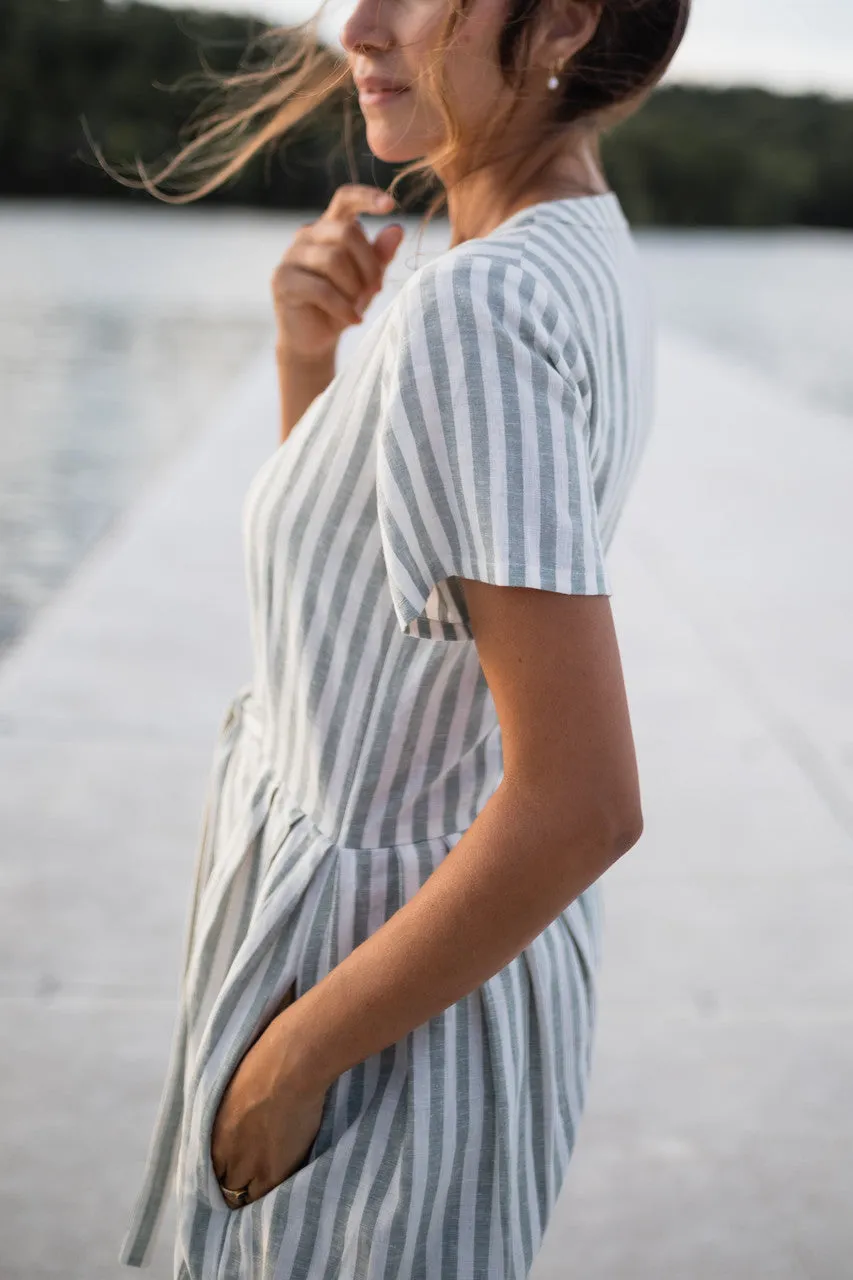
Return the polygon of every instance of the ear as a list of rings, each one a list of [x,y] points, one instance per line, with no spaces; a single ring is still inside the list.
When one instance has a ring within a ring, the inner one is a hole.
[[[588,44],[594,35],[600,22],[603,8],[603,0],[543,0],[532,56],[544,66],[567,62]]]

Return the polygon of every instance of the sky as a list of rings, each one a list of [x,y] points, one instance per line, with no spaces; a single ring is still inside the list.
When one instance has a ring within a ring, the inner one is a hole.
[[[695,0],[687,35],[666,76],[667,81],[698,82],[716,84],[758,84],[783,92],[816,91],[853,98],[853,0],[802,0],[798,3],[782,0]],[[306,20],[319,5],[301,0],[156,0],[170,7],[214,8],[253,14],[285,24]],[[331,43],[337,43],[337,33],[354,5],[353,0],[327,0],[328,19],[319,27],[322,36]]]

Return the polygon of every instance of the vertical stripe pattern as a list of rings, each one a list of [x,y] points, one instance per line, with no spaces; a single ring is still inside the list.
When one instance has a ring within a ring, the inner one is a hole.
[[[279,449],[259,468],[245,497],[243,525],[253,656],[252,679],[233,698],[216,739],[189,908],[176,1030],[146,1170],[119,1259],[136,1268],[149,1257],[166,1193],[176,1194],[175,1280],[522,1280],[530,1271],[566,1174],[584,1104],[591,1061],[602,911],[597,884],[577,899],[505,968],[464,999],[340,1077],[326,1094],[320,1130],[302,1169],[240,1211],[226,1207],[212,1167],[209,1142],[218,1105],[237,1064],[294,981],[299,998],[413,896],[464,833],[502,779],[500,726],[474,643],[458,577],[578,594],[611,594],[606,556],[650,428],[653,397],[651,313],[636,248],[615,194],[530,205],[484,237],[454,247],[414,273]]]

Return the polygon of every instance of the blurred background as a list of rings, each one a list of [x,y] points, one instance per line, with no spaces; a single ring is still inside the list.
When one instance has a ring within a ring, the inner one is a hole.
[[[847,0],[781,7],[770,0],[697,0],[688,35],[664,81],[640,112],[604,138],[603,160],[648,264],[660,322],[659,426],[631,512],[616,539],[614,596],[646,793],[646,861],[614,870],[598,1075],[575,1166],[533,1279],[852,1280],[851,1169],[853,811],[851,490],[853,462],[853,12]],[[94,160],[91,137],[113,164],[164,159],[200,99],[199,60],[226,72],[265,24],[296,24],[311,12],[288,0],[177,5],[77,0],[2,0],[0,55],[0,870],[2,876],[0,1262],[2,1280],[82,1280],[126,1274],[115,1262],[153,1119],[174,1008],[180,937],[210,745],[224,702],[248,673],[238,505],[254,469],[277,444],[269,279],[296,226],[319,213],[341,181],[387,184],[394,171],[371,156],[357,128],[354,175],[342,148],[339,105],[197,205],[173,207],[115,183]],[[371,317],[417,264],[417,208]],[[323,19],[330,58],[347,7]],[[437,218],[425,239],[425,252],[440,252],[448,228]],[[170,1277],[166,1239],[154,1274]]]
[[[203,424],[211,405],[271,324],[268,281],[295,224],[324,207],[336,186],[351,179],[340,141],[340,111],[333,106],[295,141],[258,159],[239,179],[193,206],[176,208],[119,185],[97,165],[86,130],[113,164],[131,164],[138,154],[150,167],[174,152],[180,129],[204,95],[192,78],[204,60],[219,71],[234,69],[247,42],[266,22],[302,21],[311,11],[294,4],[233,1],[233,13],[101,0],[5,0],[0,58],[0,478],[0,649],[11,642],[155,470]],[[638,233],[651,265],[663,318],[833,407],[853,412],[848,310],[853,280],[853,15],[841,0],[781,11],[770,1],[698,0],[688,35],[664,84],[639,114],[605,138],[606,171]],[[354,141],[359,180],[386,186],[394,171],[371,156],[361,136]],[[346,8],[330,8],[322,28],[333,56]]]

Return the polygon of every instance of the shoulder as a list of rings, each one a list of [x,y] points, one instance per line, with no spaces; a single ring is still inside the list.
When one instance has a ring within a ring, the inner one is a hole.
[[[486,347],[493,348],[495,344],[526,347],[550,361],[556,358],[554,321],[560,306],[559,293],[549,275],[527,252],[527,234],[507,232],[505,236],[468,241],[440,254],[420,268],[404,283],[393,302],[391,348],[398,356],[407,353],[422,361],[432,357],[457,367]]]
[[[643,329],[647,311],[639,284],[642,270],[628,223],[614,211],[601,225],[579,221],[555,209],[538,209],[512,225],[438,254],[408,277],[392,301],[384,368],[426,371],[444,381],[462,381],[467,370],[484,363],[524,377],[558,375],[567,383],[580,386],[587,401],[598,377],[596,367],[606,362],[626,323],[633,333]]]
[[[482,302],[500,302],[499,287],[511,288],[513,284],[522,283],[531,295],[571,303],[581,277],[612,277],[630,270],[639,254],[629,223],[615,208],[601,224],[575,219],[543,204],[513,224],[495,231],[485,237],[469,240],[437,255],[408,280],[401,291],[409,303],[439,284],[451,283],[456,290],[478,292]]]
[[[548,275],[529,254],[529,235],[525,229],[502,235],[467,241],[439,254],[416,271],[403,286],[398,296],[403,309],[407,311],[450,299],[464,302],[471,297],[491,311],[501,311],[507,295],[521,286],[529,295],[548,289]]]

